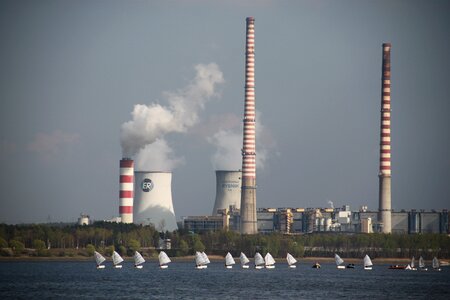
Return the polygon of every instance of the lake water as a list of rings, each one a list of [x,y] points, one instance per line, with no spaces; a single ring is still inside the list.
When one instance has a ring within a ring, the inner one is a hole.
[[[222,263],[211,263],[206,270],[195,270],[193,262],[173,262],[167,270],[160,270],[155,262],[147,262],[143,269],[134,269],[132,262],[125,262],[122,269],[113,269],[110,262],[106,264],[106,269],[96,270],[94,262],[0,262],[0,299],[86,298],[107,299],[270,299],[346,299],[350,298],[383,299],[450,299],[450,267],[444,267],[441,272],[430,271],[426,272],[398,270],[389,270],[387,265],[375,265],[373,271],[363,271],[359,265],[356,269],[337,270],[333,264],[323,264],[321,269],[312,269],[309,263],[300,263],[296,269],[289,269],[285,263],[277,263],[276,268],[271,270],[241,269],[239,265],[230,270],[224,268]]]

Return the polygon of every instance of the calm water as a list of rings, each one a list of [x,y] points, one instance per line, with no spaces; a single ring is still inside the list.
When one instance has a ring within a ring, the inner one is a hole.
[[[279,262],[274,270],[260,270],[235,268],[231,270],[225,269],[221,263],[211,263],[207,270],[195,270],[193,262],[175,262],[166,270],[159,270],[156,263],[147,262],[142,270],[134,269],[132,263],[125,263],[122,269],[113,269],[110,262],[104,270],[96,270],[94,262],[0,262],[0,299],[85,298],[108,299],[134,299],[138,298],[185,299],[274,299],[278,298],[291,299],[346,299],[350,298],[385,299],[450,299],[450,266],[439,272],[430,271],[426,272],[397,270],[388,270],[386,265],[376,265],[372,271],[365,271],[359,268],[355,269],[337,270],[333,264],[323,264],[321,269],[312,269],[310,264],[301,264],[295,269],[288,269],[286,264]]]

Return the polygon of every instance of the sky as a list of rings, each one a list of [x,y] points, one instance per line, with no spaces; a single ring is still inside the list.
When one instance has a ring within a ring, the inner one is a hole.
[[[244,99],[245,17],[255,16],[255,75],[258,130],[257,207],[328,207],[331,200],[336,208],[348,204],[354,210],[365,204],[371,210],[378,209],[378,177],[382,42],[392,42],[391,62],[392,134],[392,209],[450,209],[450,1],[327,1],[251,0],[215,1],[198,0],[174,1],[4,1],[0,2],[0,185],[0,223],[73,222],[82,212],[97,220],[118,216],[119,162],[123,155],[124,135],[132,124],[151,124],[157,132],[134,151],[135,159],[144,148],[157,159],[139,158],[143,168],[173,171],[172,192],[176,216],[209,215],[215,203],[215,168],[239,169]],[[166,116],[175,123],[159,121],[155,116]]]

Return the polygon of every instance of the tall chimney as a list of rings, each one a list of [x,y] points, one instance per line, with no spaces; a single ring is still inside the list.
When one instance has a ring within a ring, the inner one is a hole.
[[[119,183],[120,187],[119,202],[120,202],[119,211],[122,223],[133,223],[133,202],[134,180],[134,161],[130,159],[124,158],[120,162],[120,176]]]
[[[391,64],[390,59],[391,47],[391,43],[383,43],[383,54],[382,79],[381,117],[380,140],[380,158],[379,181],[379,219],[382,226],[382,233],[391,233],[391,99],[390,94],[391,88]]]
[[[256,156],[255,133],[255,90],[254,69],[255,65],[254,50],[254,17],[246,17],[246,54],[245,77],[245,104],[243,126],[242,173],[241,204],[240,215],[241,213],[241,233],[246,234],[257,234],[256,201]]]

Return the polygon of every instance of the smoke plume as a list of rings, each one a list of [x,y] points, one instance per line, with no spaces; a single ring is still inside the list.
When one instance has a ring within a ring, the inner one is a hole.
[[[131,114],[133,119],[122,124],[120,138],[123,157],[132,157],[136,156],[137,163],[137,167],[142,169],[141,162],[148,169],[154,169],[156,164],[159,169],[170,170],[181,162],[182,160],[174,158],[172,149],[164,139],[165,135],[172,132],[183,133],[198,122],[198,115],[199,111],[203,110],[204,106],[213,96],[217,96],[216,85],[224,82],[223,75],[216,63],[200,64],[195,66],[196,76],[188,85],[183,88],[173,92],[164,92],[163,96],[168,102],[167,107],[157,103],[152,103],[148,105],[142,104],[135,105]]]

